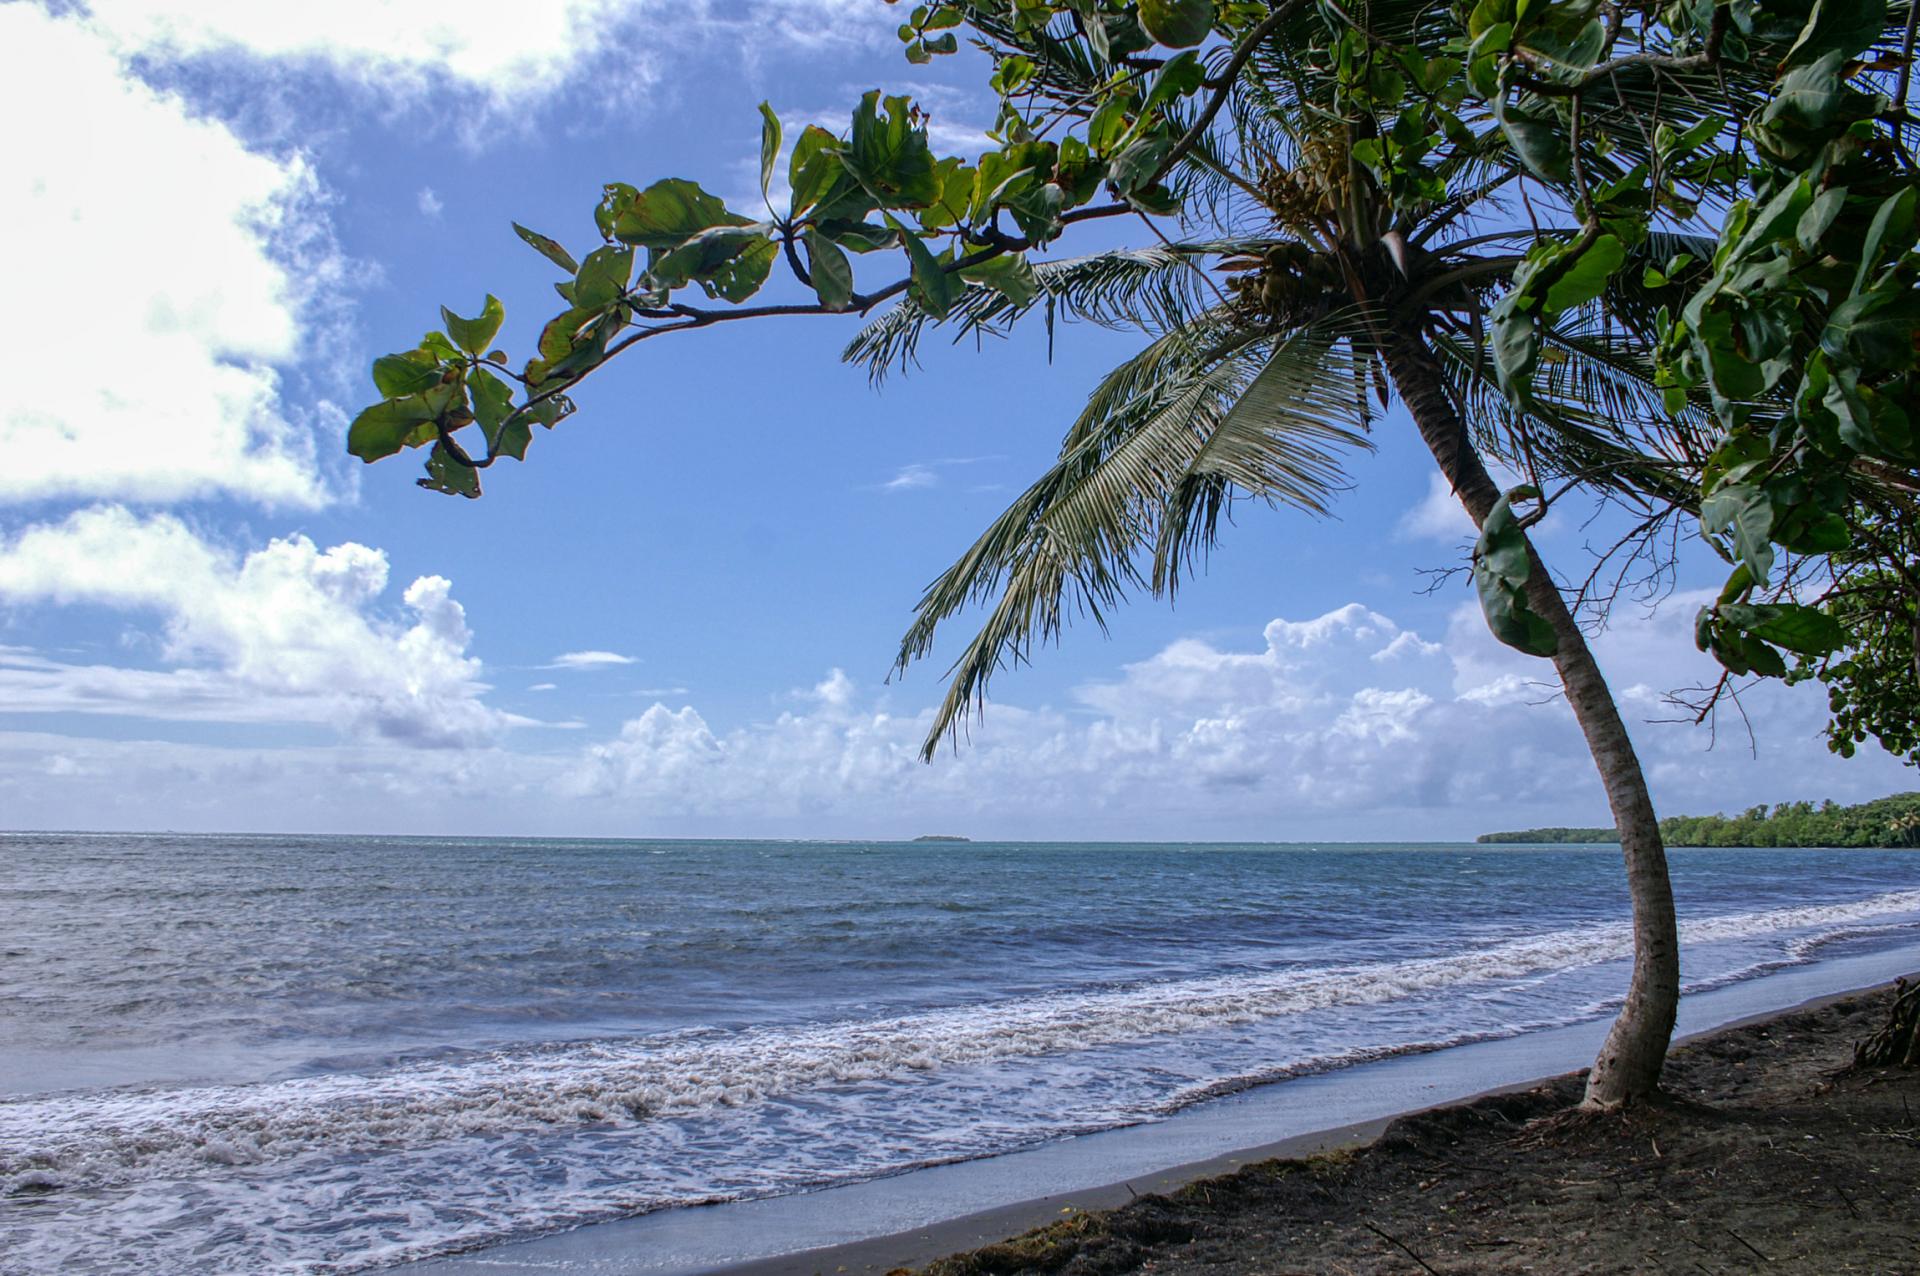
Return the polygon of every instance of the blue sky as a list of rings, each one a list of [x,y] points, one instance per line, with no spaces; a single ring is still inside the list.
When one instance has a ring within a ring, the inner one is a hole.
[[[933,108],[936,145],[964,150],[986,119],[964,59],[907,67],[881,0],[481,0],[458,9],[364,0],[305,6],[221,0],[98,0],[90,6],[0,3],[0,102],[13,122],[0,175],[7,396],[0,419],[0,826],[713,836],[988,836],[1289,839],[1457,837],[1516,823],[1601,821],[1603,803],[1569,716],[1534,682],[1548,671],[1491,643],[1462,584],[1425,595],[1419,569],[1457,564],[1464,526],[1396,412],[1330,521],[1251,506],[1177,608],[1145,599],[1003,678],[970,744],[925,767],[913,755],[941,686],[938,656],[889,687],[884,678],[916,594],[1047,460],[1086,390],[1132,339],[1088,327],[1062,329],[1051,362],[1038,329],[977,351],[931,346],[923,370],[876,390],[837,358],[855,320],[779,320],[653,342],[589,382],[578,413],[470,503],[417,491],[410,458],[363,468],[341,449],[371,359],[497,292],[520,350],[552,308],[551,269],[511,235],[514,219],[581,246],[601,182],[689,176],[751,211],[762,98],[788,122],[839,126],[864,89],[914,90]],[[1715,574],[1696,560],[1657,613],[1624,607],[1599,647],[1668,813],[1808,797],[1864,798],[1911,785],[1911,773],[1880,754],[1841,764],[1819,744],[1820,692],[1771,688],[1748,701],[1757,737],[1660,724],[1660,693],[1710,674],[1688,640],[1695,589]],[[1557,514],[1543,547],[1564,572],[1584,572],[1596,530]]]

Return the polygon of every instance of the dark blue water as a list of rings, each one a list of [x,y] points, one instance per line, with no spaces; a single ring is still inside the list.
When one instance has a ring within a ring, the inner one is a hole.
[[[1625,982],[1626,899],[1615,849],[1546,848],[602,842],[0,834],[0,1252],[0,1271],[343,1271],[660,1207],[796,1190],[1158,1117],[1233,1088],[1414,1049],[1540,1029],[1605,1014]],[[1920,937],[1920,855],[1876,852],[1684,851],[1673,855],[1690,987]]]

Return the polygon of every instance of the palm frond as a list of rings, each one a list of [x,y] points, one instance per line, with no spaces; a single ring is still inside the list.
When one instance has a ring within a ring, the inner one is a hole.
[[[1055,639],[1075,613],[1105,627],[1105,613],[1135,587],[1161,593],[1174,588],[1181,568],[1212,544],[1220,516],[1235,493],[1320,513],[1343,481],[1336,448],[1367,446],[1361,413],[1347,389],[1333,333],[1314,330],[1279,336],[1249,327],[1232,334],[1222,325],[1218,341],[1205,345],[1161,339],[1102,386],[1130,385],[1078,420],[1058,461],[1004,511],[960,559],[926,589],[895,664],[900,671],[930,652],[938,626],[970,605],[990,606],[983,624],[950,669],[948,689],[924,748],[928,756],[983,698],[994,671],[1027,660],[1035,644]]]
[[[1018,304],[999,291],[981,284],[970,285],[944,321],[938,320],[910,298],[903,298],[862,329],[842,352],[843,361],[864,365],[876,383],[894,369],[910,369],[928,329],[950,324],[956,343],[973,334],[1003,335],[1019,320],[1039,308],[1051,321],[1087,321],[1106,328],[1166,332],[1190,324],[1209,298],[1202,262],[1214,257],[1261,251],[1265,240],[1211,240],[1116,250],[1034,265],[1038,291],[1033,300]]]

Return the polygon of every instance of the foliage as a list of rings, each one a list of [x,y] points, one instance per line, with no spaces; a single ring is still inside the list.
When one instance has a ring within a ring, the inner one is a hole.
[[[1572,827],[1553,826],[1539,828],[1481,834],[1475,841],[1481,844],[1617,844],[1619,840],[1618,830],[1612,827]]]
[[[1914,428],[1920,227],[1906,100],[1913,49],[1912,7],[1868,0],[1736,0],[1672,5],[1639,23],[1630,53],[1608,8],[1577,0],[1545,5],[1481,0],[1469,22],[1477,50],[1468,77],[1487,89],[1516,147],[1536,173],[1565,172],[1576,183],[1581,232],[1561,244],[1538,244],[1495,311],[1492,348],[1508,394],[1522,402],[1534,391],[1541,323],[1630,268],[1623,253],[1662,225],[1725,204],[1719,237],[1709,252],[1681,251],[1642,268],[1649,286],[1683,285],[1684,302],[1659,311],[1659,380],[1669,412],[1709,411],[1719,438],[1696,474],[1702,535],[1732,568],[1720,597],[1698,615],[1696,639],[1734,675],[1823,677],[1836,711],[1829,738],[1842,753],[1872,735],[1895,752],[1915,757],[1914,603],[1920,592],[1913,548],[1920,451]],[[1654,69],[1764,78],[1767,91],[1753,109],[1683,127],[1653,114],[1649,146],[1637,162],[1597,168],[1582,139],[1601,125],[1597,95],[1611,77]]]
[[[1840,806],[1831,801],[1781,803],[1770,809],[1758,805],[1736,816],[1668,817],[1660,822],[1662,837],[1668,846],[1693,847],[1920,848],[1920,792],[1888,796],[1855,806]],[[1610,843],[1619,841],[1614,828],[1541,828],[1481,835],[1476,841],[1486,844]]]
[[[1920,792],[1886,797],[1855,806],[1839,806],[1829,801],[1816,806],[1809,802],[1781,803],[1770,810],[1762,805],[1735,816],[1675,817],[1662,821],[1662,831],[1672,845],[1689,846],[1828,847],[1920,847]]]

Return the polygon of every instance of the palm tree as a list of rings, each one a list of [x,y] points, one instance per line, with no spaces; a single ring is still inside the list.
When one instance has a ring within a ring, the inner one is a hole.
[[[1577,193],[1532,174],[1491,117],[1464,117],[1432,154],[1430,193],[1387,190],[1366,163],[1403,108],[1370,109],[1342,32],[1358,31],[1361,53],[1416,84],[1410,98],[1446,99],[1444,42],[1460,33],[1443,7],[1381,0],[1333,20],[1334,6],[1298,6],[1235,66],[1230,105],[1170,175],[1200,236],[1040,266],[1041,297],[1025,305],[976,286],[947,318],[963,330],[999,332],[1029,312],[1141,329],[1148,344],[1102,380],[1064,437],[1059,457],[922,596],[898,657],[901,670],[930,651],[936,629],[966,607],[984,606],[985,622],[956,660],[927,753],[982,703],[991,673],[1053,637],[1076,611],[1099,622],[1131,590],[1170,594],[1216,537],[1229,502],[1244,496],[1318,513],[1340,483],[1339,450],[1364,446],[1379,403],[1396,398],[1477,528],[1494,519],[1525,556],[1524,605],[1549,629],[1553,663],[1599,772],[1620,837],[1632,900],[1635,960],[1624,1005],[1589,1076],[1586,1106],[1613,1107],[1654,1093],[1675,1020],[1679,983],[1678,940],[1664,848],[1640,763],[1584,630],[1488,471],[1489,458],[1542,484],[1563,481],[1648,503],[1655,517],[1687,503],[1683,473],[1710,450],[1695,414],[1668,415],[1652,382],[1654,314],[1663,300],[1631,261],[1607,293],[1548,324],[1534,396],[1521,409],[1498,387],[1481,325],[1531,245],[1575,236]],[[1728,98],[1756,87],[1707,70],[1626,69],[1588,98],[1574,166],[1588,184],[1620,177],[1654,149],[1648,115],[1679,129],[1729,110]],[[968,20],[1040,64],[1038,92],[1069,104],[1103,74],[1081,39],[996,29],[994,15],[975,5]],[[910,362],[933,317],[907,300],[874,321],[847,350],[877,375]],[[1647,262],[1665,262],[1683,243],[1659,234],[1635,250]]]

